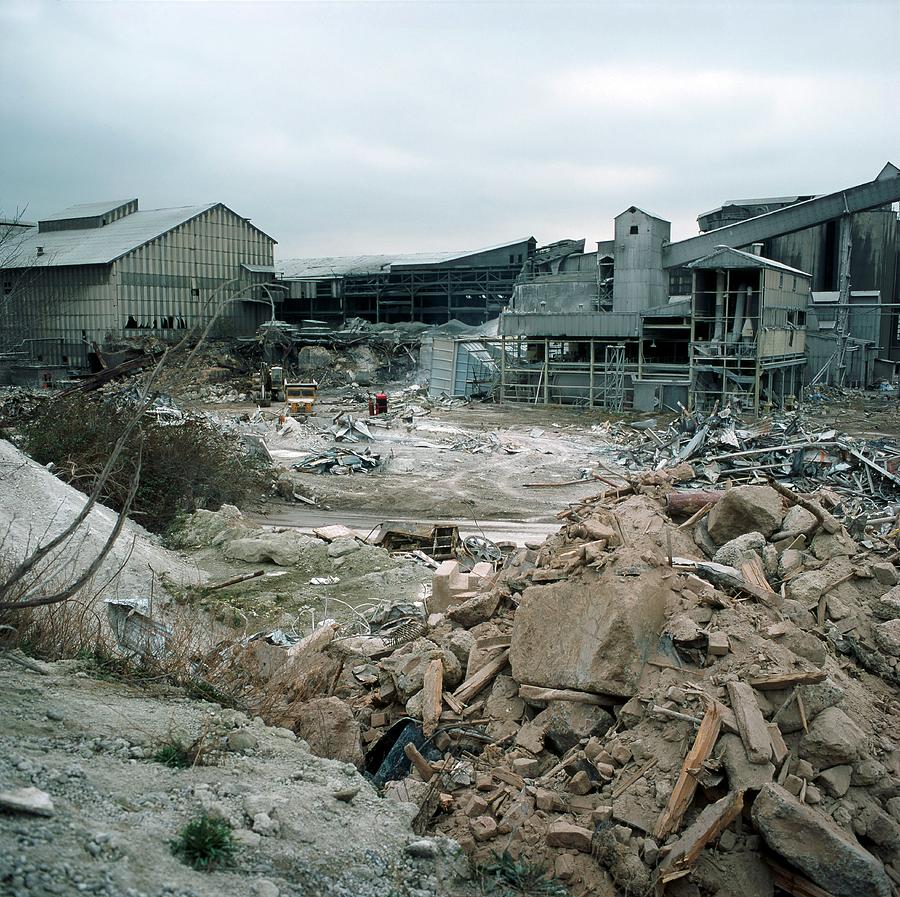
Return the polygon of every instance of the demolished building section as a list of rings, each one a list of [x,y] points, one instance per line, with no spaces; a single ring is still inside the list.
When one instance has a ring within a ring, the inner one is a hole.
[[[816,362],[824,354],[826,370],[839,385],[856,380],[867,386],[874,371],[876,344],[879,358],[893,359],[893,302],[897,302],[896,261],[900,239],[893,203],[900,199],[900,171],[889,162],[874,181],[828,195],[750,206],[747,214],[691,239],[671,242],[668,221],[634,206],[615,218],[615,240],[598,244],[597,253],[579,254],[573,245],[567,257],[518,282],[510,307],[501,315],[500,332],[503,341],[495,347],[503,400],[547,404],[590,404],[613,410],[671,408],[694,401],[694,389],[709,392],[708,384],[698,383],[692,364],[700,340],[691,331],[693,319],[708,313],[698,305],[696,272],[701,260],[712,258],[726,249],[747,251],[783,273],[804,278],[802,293],[809,293],[809,282],[836,293],[838,311],[832,320],[831,335],[817,340]],[[748,401],[748,386],[753,407],[769,402],[781,407],[788,396],[796,395],[801,374],[796,340],[782,351],[772,350],[777,338],[762,338],[742,357],[762,358],[756,367],[764,377],[758,387],[741,378],[747,374],[721,374],[720,399]],[[758,321],[761,331],[806,332],[806,300],[774,302],[781,312]],[[733,266],[733,257],[724,256],[718,270],[724,275]],[[851,286],[857,291],[856,312],[851,325]],[[853,268],[853,241],[864,250]],[[803,370],[803,383],[814,378],[819,368]],[[708,214],[700,220],[704,227],[721,222]],[[737,294],[730,298],[729,314],[735,319]],[[876,327],[864,315],[864,306],[877,318]],[[593,267],[592,274],[573,272]],[[700,293],[710,291],[702,282]]]
[[[336,326],[353,317],[378,323],[405,321],[442,324],[455,319],[470,325],[477,325],[497,316],[510,300],[516,277],[534,256],[536,243],[533,236],[492,247],[472,251],[294,259],[280,260],[278,264],[279,280],[288,287],[281,311],[285,321],[295,324],[313,318]]]

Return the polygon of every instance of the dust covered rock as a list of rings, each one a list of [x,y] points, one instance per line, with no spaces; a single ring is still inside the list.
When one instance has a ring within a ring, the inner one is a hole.
[[[716,543],[721,545],[747,533],[758,532],[767,537],[771,536],[783,522],[782,498],[773,488],[766,486],[738,486],[727,490],[723,496],[713,507],[709,513],[707,523],[709,534]]]
[[[890,897],[892,887],[881,863],[824,814],[801,803],[783,788],[775,784],[766,784],[754,801],[751,813],[754,824],[770,848],[803,871],[811,880],[837,897],[859,897],[863,894],[873,897]]]
[[[809,726],[809,732],[800,740],[799,755],[809,761],[816,767],[820,769],[852,762],[864,747],[865,737],[862,731],[843,711],[836,707],[828,707],[818,714]]]
[[[360,728],[348,704],[335,697],[313,699],[298,708],[295,714],[293,728],[297,735],[309,744],[311,750],[319,756],[351,763],[358,768],[362,768],[364,761],[360,739]]]
[[[642,658],[658,637],[663,624],[666,604],[672,593],[662,568],[649,564],[633,552],[621,549],[600,576],[588,571],[577,577],[553,584],[529,587],[524,593],[515,614],[510,659],[514,677],[520,682],[548,687],[569,688],[629,697],[635,692],[642,667]],[[620,574],[626,569],[640,571],[640,589],[629,576]]]

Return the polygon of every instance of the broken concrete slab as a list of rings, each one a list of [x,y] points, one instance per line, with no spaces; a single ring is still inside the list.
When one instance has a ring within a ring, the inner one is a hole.
[[[562,820],[559,820],[551,824],[547,831],[546,842],[548,847],[574,849],[583,853],[590,853],[593,833],[589,830]]]
[[[766,539],[760,532],[749,532],[741,535],[727,542],[720,547],[712,559],[716,563],[723,564],[739,569],[744,562],[763,559],[763,552],[767,545]]]
[[[234,539],[226,543],[223,549],[223,556],[230,560],[238,560],[250,563],[271,562],[281,566],[292,566],[298,563],[304,549],[316,545],[320,546],[323,544],[318,540],[294,531],[283,532],[263,532],[257,535]]]
[[[875,641],[881,651],[894,657],[900,657],[900,618],[876,624],[873,628]]]
[[[801,740],[799,746],[799,756],[809,760],[817,770],[854,762],[865,743],[865,736],[861,729],[838,707],[829,707],[816,716],[809,727],[809,731]]]
[[[766,721],[759,708],[753,688],[748,684],[737,681],[727,682],[727,689],[740,734],[751,762],[755,764],[766,764],[772,759],[772,745]]]
[[[864,894],[873,897],[891,897],[890,882],[881,863],[834,823],[828,816],[802,803],[780,786],[771,783],[764,786],[754,801],[751,812],[753,823],[771,849],[800,869],[815,883],[837,897],[859,897]]]
[[[774,779],[775,767],[771,762],[763,763],[751,763],[742,740],[738,735],[727,733],[720,737],[715,750],[716,756],[720,758],[728,776],[729,787],[733,790],[756,791]]]
[[[544,744],[561,755],[568,751],[584,739],[605,734],[614,724],[615,720],[610,713],[598,706],[565,701],[551,701],[546,708],[533,720],[534,724],[542,727],[544,732]]]
[[[7,811],[47,817],[52,817],[54,813],[54,806],[51,796],[46,792],[34,787],[26,787],[0,792],[0,808]]]
[[[673,592],[660,567],[651,567],[631,552],[620,550],[616,563],[607,566],[599,577],[592,570],[558,583],[530,587],[524,592],[515,614],[510,657],[514,677],[521,683],[604,693],[629,698],[635,693],[643,666],[642,660],[656,643],[664,621],[666,604]],[[628,578],[615,573],[620,566],[642,568],[641,588],[636,589]]]
[[[450,619],[467,628],[473,627],[492,618],[497,608],[499,601],[499,595],[492,592],[485,592],[448,608],[447,615]]]
[[[822,771],[816,779],[822,786],[826,793],[833,797],[839,798],[844,796],[848,791],[851,784],[852,766],[848,765],[840,765],[827,768]]]
[[[820,683],[798,686],[797,693],[803,703],[804,713],[807,724],[828,707],[836,706],[843,700],[845,693],[843,688],[829,679]],[[801,731],[803,727],[803,723],[796,700],[786,706],[778,715],[777,723],[782,733],[786,735]],[[777,702],[780,706],[790,693],[786,692],[778,692]]]
[[[767,486],[738,486],[727,490],[723,496],[711,509],[707,518],[707,526],[710,537],[720,546],[746,533],[758,532],[768,539],[779,527],[783,519],[782,498],[775,490]]]

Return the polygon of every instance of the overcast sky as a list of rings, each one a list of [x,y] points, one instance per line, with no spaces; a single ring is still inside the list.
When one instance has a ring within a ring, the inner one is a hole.
[[[278,257],[475,248],[534,234],[540,243],[567,237],[610,239],[614,215],[635,203],[673,222],[673,239],[696,234],[696,215],[733,198],[827,192],[873,179],[888,158],[900,165],[900,0],[853,0],[540,2],[61,2],[0,0],[0,215],[26,206],[31,219],[78,202],[138,196],[142,209],[222,201],[279,240]]]

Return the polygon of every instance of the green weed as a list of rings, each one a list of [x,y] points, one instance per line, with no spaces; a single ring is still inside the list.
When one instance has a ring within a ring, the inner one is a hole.
[[[236,846],[233,840],[230,827],[224,822],[204,814],[189,821],[180,831],[175,839],[170,842],[171,850],[182,862],[196,870],[210,872],[217,868],[233,865]]]

